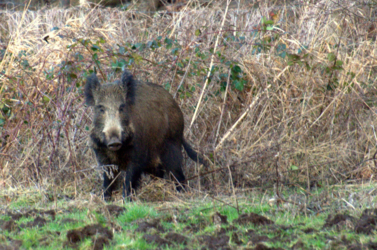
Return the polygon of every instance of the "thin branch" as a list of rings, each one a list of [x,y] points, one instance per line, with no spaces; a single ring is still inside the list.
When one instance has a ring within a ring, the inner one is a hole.
[[[215,151],[219,150],[222,146],[225,141],[233,132],[237,126],[255,105],[259,99],[269,88],[269,85],[266,89],[261,92],[258,93],[255,97],[251,104],[249,106],[239,118],[233,125],[225,134],[222,138],[217,146],[216,145]]]
[[[211,74],[211,70],[213,66],[214,60],[214,59],[218,45],[219,39],[223,29],[227,14],[230,2],[231,2],[231,0],[227,0],[227,3],[225,11],[222,22],[220,27],[220,31],[218,35],[217,36],[214,49],[211,58],[210,66],[207,75],[206,80],[201,93],[197,106],[190,124],[189,129],[191,128],[193,124],[196,119],[203,97],[205,90],[208,84],[209,79]]]

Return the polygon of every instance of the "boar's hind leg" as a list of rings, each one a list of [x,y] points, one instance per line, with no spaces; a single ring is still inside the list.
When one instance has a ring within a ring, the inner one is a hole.
[[[183,159],[181,148],[181,144],[179,143],[168,142],[166,145],[165,151],[163,155],[161,157],[162,164],[165,168],[165,169],[168,174],[174,176],[172,177],[174,181],[178,181],[178,183],[176,183],[176,187],[177,191],[181,191],[185,186],[185,177],[183,173],[182,167],[182,163]]]

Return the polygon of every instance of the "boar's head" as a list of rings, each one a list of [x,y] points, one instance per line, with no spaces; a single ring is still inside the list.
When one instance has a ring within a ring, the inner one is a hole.
[[[121,147],[129,144],[132,138],[132,124],[130,127],[130,116],[129,111],[131,106],[133,105],[134,97],[135,82],[131,74],[127,71],[125,71],[122,76],[121,80],[113,83],[105,84],[101,85],[95,73],[88,77],[85,87],[85,96],[86,104],[94,107],[94,117],[93,124],[94,126],[91,137],[99,145],[105,147],[112,151],[118,151]]]

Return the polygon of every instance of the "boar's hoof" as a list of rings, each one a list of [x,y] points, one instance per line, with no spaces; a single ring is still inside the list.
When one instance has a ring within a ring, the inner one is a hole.
[[[122,145],[121,141],[117,138],[113,138],[115,137],[111,138],[107,145],[108,148],[112,151],[116,151],[120,149]]]

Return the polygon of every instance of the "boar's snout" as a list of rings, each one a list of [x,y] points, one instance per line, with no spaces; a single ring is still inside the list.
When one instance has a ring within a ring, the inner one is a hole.
[[[116,151],[120,149],[122,145],[121,141],[116,137],[112,137],[109,141],[107,145],[108,149],[110,149],[112,151]]]

